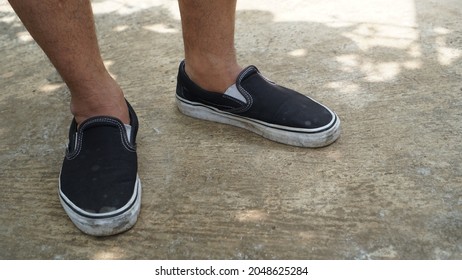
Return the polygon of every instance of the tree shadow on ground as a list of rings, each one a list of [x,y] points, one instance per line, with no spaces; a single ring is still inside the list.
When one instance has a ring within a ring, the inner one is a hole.
[[[307,150],[276,144],[239,129],[189,119],[176,111],[174,101],[177,65],[183,56],[180,23],[164,6],[151,6],[138,9],[134,6],[122,6],[96,14],[98,37],[106,66],[121,85],[140,118],[139,154],[140,174],[143,179],[143,205],[140,219],[134,229],[122,235],[100,240],[83,235],[74,228],[61,209],[55,192],[70,119],[68,112],[69,93],[54,69],[11,12],[0,8],[0,36],[2,59],[0,71],[0,112],[8,124],[0,129],[1,180],[8,185],[0,199],[2,222],[0,229],[1,258],[28,259],[85,259],[89,258],[158,259],[256,259],[458,258],[462,250],[453,247],[460,239],[461,214],[455,211],[460,203],[460,147],[461,116],[460,86],[462,34],[451,11],[451,18],[429,17],[431,1],[416,1],[416,25],[406,25],[371,22],[341,22],[279,21],[271,12],[256,10],[238,12],[236,42],[240,62],[256,64],[270,79],[314,97],[336,110],[343,121],[343,135],[337,143],[325,149]],[[409,207],[410,197],[418,202]],[[460,16],[460,8],[453,11]]]

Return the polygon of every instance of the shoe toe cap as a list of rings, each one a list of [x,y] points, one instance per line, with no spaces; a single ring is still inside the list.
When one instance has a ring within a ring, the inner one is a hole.
[[[318,129],[330,125],[335,117],[334,113],[326,107],[312,100],[307,97],[303,98],[291,99],[281,105],[277,113],[276,119],[280,119],[283,125],[296,128],[313,129]]]

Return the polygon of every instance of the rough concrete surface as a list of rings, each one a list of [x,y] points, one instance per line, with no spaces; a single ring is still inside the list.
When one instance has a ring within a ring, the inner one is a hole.
[[[254,64],[270,79],[312,96],[334,109],[342,119],[342,137],[331,146],[319,149],[303,149],[275,143],[238,128],[192,119],[179,113],[175,106],[174,95],[177,66],[183,56],[180,21],[176,0],[131,1],[101,0],[93,2],[100,45],[107,67],[121,85],[138,114],[141,124],[138,141],[139,171],[144,189],[140,219],[133,229],[123,234],[106,238],[96,238],[84,235],[69,221],[58,200],[57,184],[71,116],[68,110],[70,95],[59,76],[17,18],[5,0],[0,0],[0,111],[2,125],[0,129],[0,259],[462,259],[462,4],[461,0],[305,0],[291,1],[265,0],[239,1],[237,15],[236,47],[241,65]]]

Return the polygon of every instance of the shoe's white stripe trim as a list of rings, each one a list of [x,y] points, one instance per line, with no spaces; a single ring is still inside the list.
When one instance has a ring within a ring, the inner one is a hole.
[[[194,102],[187,100],[177,95],[176,97],[182,102],[186,103],[193,106],[197,106],[204,107],[217,113],[238,121],[248,122],[251,123],[255,123],[276,129],[301,133],[313,133],[322,132],[332,127],[337,120],[336,114],[334,113],[328,108],[324,106],[332,115],[332,120],[325,126],[313,129],[301,128],[297,128],[279,125],[273,124],[258,120],[229,113],[210,106],[206,105],[202,103]],[[316,103],[320,104],[319,102]]]
[[[62,199],[73,209],[75,209],[81,213],[89,217],[98,218],[109,216],[117,216],[117,214],[125,212],[127,209],[133,205],[133,203],[137,197],[138,191],[139,186],[140,188],[140,180],[137,174],[134,191],[132,196],[128,202],[121,208],[120,208],[115,211],[103,213],[93,213],[86,211],[81,208],[77,206],[70,200],[67,197],[61,190],[61,181],[59,181],[59,193]],[[79,215],[80,216],[78,212],[73,211],[74,213]],[[61,173],[60,175],[59,179],[60,177],[61,179]]]

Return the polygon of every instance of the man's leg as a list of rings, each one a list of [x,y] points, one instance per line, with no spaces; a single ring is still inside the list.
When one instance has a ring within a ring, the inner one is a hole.
[[[69,133],[69,143],[61,170],[59,184],[59,195],[62,206],[75,225],[85,233],[98,236],[116,234],[129,229],[135,224],[140,209],[141,193],[141,185],[137,173],[137,159],[135,141],[138,125],[136,114],[125,100],[122,91],[106,70],[101,57],[97,41],[90,0],[71,1],[53,0],[9,0],[12,6],[30,33],[49,58],[71,91],[71,111],[74,116]]]
[[[236,78],[242,69],[237,62],[234,44],[235,18],[236,0],[180,0],[179,4],[181,15],[184,42],[186,66],[186,71],[190,78],[206,90],[222,93],[235,82]]]
[[[96,37],[94,21],[90,3],[88,0],[81,1],[37,0],[8,0],[32,36],[49,58],[71,91],[71,111],[79,124],[90,117],[101,115],[107,115],[117,117],[128,125],[129,121],[127,108],[122,91],[106,70],[101,57]]]
[[[261,75],[258,69],[253,66],[243,69],[238,65],[234,45],[234,33],[236,0],[179,0],[182,23],[185,52],[185,61],[180,64],[176,96],[179,110],[188,116],[232,125],[247,129],[269,139],[285,144],[306,147],[321,147],[333,143],[338,137],[340,133],[340,120],[333,111],[310,98],[293,90],[278,85],[269,81]]]

